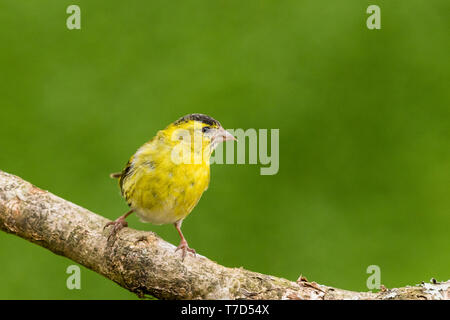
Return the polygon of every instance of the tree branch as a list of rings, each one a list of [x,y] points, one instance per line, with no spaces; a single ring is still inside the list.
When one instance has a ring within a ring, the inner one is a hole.
[[[153,233],[126,228],[120,231],[115,241],[107,241],[108,229],[104,232],[103,227],[109,220],[34,186],[18,177],[0,171],[0,230],[14,234],[85,266],[115,282],[124,288],[141,296],[150,295],[162,299],[450,299],[450,281],[442,283],[429,283],[416,286],[381,291],[377,293],[348,291],[317,284],[301,277],[297,282],[249,271],[242,268],[226,268],[202,256],[187,256],[183,262],[173,246]]]

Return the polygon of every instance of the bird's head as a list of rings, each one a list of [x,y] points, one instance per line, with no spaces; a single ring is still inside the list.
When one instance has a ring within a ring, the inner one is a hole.
[[[184,116],[173,123],[165,130],[170,134],[171,141],[180,141],[183,143],[189,143],[192,148],[201,142],[201,146],[203,154],[208,154],[209,156],[219,143],[229,140],[237,140],[234,136],[224,129],[218,121],[209,116],[202,114],[195,113]]]

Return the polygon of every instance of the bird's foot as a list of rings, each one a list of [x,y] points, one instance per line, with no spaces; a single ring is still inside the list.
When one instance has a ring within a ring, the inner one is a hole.
[[[182,259],[184,262],[185,255],[186,257],[186,252],[190,252],[193,253],[194,257],[196,256],[196,251],[192,248],[190,248],[185,240],[181,240],[180,244],[179,245],[176,249],[175,252],[179,250],[183,251],[182,252]]]
[[[120,217],[114,221],[108,222],[104,227],[105,230],[107,227],[112,225],[113,227],[109,236],[108,237],[108,242],[114,237],[115,237],[118,232],[123,228],[128,226],[128,224],[123,217]]]

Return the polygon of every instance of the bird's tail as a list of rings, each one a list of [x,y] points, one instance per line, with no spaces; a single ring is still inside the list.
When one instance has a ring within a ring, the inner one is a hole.
[[[112,173],[110,174],[110,178],[117,179],[121,177],[122,176],[122,172],[115,172],[117,173]]]

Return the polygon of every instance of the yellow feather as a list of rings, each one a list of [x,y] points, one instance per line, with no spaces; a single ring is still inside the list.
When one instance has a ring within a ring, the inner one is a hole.
[[[202,135],[198,135],[198,122],[190,121],[182,123],[173,124],[162,130],[151,140],[142,146],[131,159],[120,180],[123,195],[142,221],[157,224],[173,223],[186,217],[199,201],[204,191],[208,188],[210,177],[209,159],[210,155],[210,141]],[[179,150],[183,152],[190,151],[190,157],[191,163],[176,163],[173,158],[174,150]],[[192,141],[182,141],[178,134],[180,130],[189,133]],[[201,148],[195,148],[195,137],[201,138],[200,143]],[[200,152],[203,157],[196,163]]]

